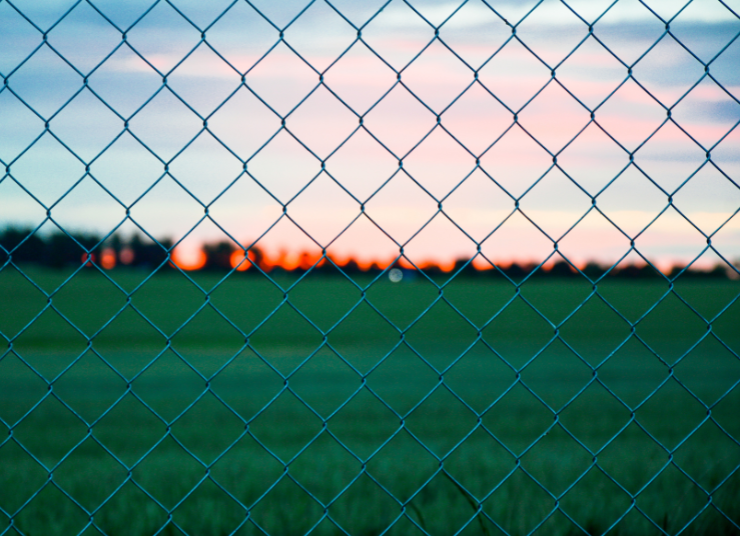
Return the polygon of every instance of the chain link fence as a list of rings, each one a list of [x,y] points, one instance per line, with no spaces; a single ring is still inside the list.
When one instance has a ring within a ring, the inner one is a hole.
[[[740,373],[738,255],[738,48],[740,7],[728,1],[480,2],[228,2],[31,2],[0,0],[0,130],[0,222],[6,225],[0,250],[0,337],[0,534],[500,534],[739,533],[740,431],[737,414]],[[466,169],[458,176],[449,162],[418,163],[446,155]],[[473,205],[456,205],[457,196],[472,184]],[[288,254],[271,251],[276,234],[287,241]],[[642,161],[658,142],[672,150]],[[357,142],[344,171],[333,166]],[[231,20],[235,25],[228,39],[218,32]],[[332,252],[342,242],[351,262]],[[239,197],[230,213],[218,204]],[[227,91],[210,82],[228,78]]]

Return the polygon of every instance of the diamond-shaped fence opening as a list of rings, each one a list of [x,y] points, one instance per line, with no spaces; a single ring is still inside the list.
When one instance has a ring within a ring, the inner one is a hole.
[[[352,0],[61,0],[0,0],[0,534],[362,534],[729,534],[739,532],[740,403],[740,4],[727,0],[658,1]]]

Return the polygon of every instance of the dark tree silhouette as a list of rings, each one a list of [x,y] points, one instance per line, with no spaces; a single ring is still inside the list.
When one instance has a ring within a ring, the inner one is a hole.
[[[172,251],[173,241],[167,238],[152,240],[137,233],[127,239],[115,233],[103,240],[97,234],[58,231],[48,234],[36,232],[30,228],[9,227],[0,229],[0,267],[9,262],[19,265],[34,264],[52,268],[78,267],[84,263],[101,266],[102,254],[113,252],[116,265],[153,269],[160,267],[167,268],[172,266],[167,260]],[[520,281],[531,273],[536,265],[514,263],[484,270],[477,269],[467,258],[457,259],[451,273],[466,277],[499,278],[507,277],[515,281]],[[648,264],[619,266],[612,269],[608,266],[590,262],[580,272],[593,280],[598,279],[606,273],[608,278],[620,278],[639,279],[663,277],[661,273]],[[342,264],[326,260],[311,268],[313,262],[304,262],[292,271],[301,273],[310,268],[315,274],[337,274],[335,263],[348,277],[365,272],[377,275],[384,269],[376,263],[366,269],[361,268],[355,260],[351,259]],[[232,242],[223,241],[204,245],[203,250],[206,256],[205,270],[225,272],[232,269],[231,257],[234,252],[239,250]],[[563,260],[548,267],[543,266],[531,275],[537,278],[568,278],[581,277],[579,271]],[[727,266],[718,265],[709,270],[700,270],[678,266],[673,267],[667,276],[725,278],[730,276]],[[256,246],[249,249],[250,260],[264,271],[285,271],[283,267],[273,267],[266,261],[264,253]],[[438,265],[426,265],[423,270],[430,277],[442,277],[446,275]],[[254,269],[243,272],[247,274],[259,274],[259,270]],[[409,276],[416,271],[402,268]],[[303,253],[301,258],[310,258],[309,253]]]

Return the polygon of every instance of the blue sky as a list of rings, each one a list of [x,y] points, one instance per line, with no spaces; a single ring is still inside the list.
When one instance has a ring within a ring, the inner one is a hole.
[[[710,0],[678,1],[464,2],[413,1],[371,2],[274,2],[118,1],[0,1],[0,72],[6,84],[0,91],[0,161],[9,171],[0,181],[0,224],[17,224],[130,233],[140,227],[153,235],[183,239],[183,249],[228,235],[245,245],[256,240],[267,250],[329,248],[334,254],[382,259],[397,254],[400,245],[416,261],[474,255],[478,247],[493,261],[538,260],[552,253],[554,240],[569,259],[615,261],[628,251],[631,237],[646,256],[661,263],[687,262],[702,252],[710,235],[720,255],[740,259],[740,180],[740,18],[740,2]],[[717,255],[707,251],[702,262],[713,265]]]

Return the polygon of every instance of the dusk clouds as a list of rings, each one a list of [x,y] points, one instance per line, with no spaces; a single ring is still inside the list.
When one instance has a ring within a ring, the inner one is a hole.
[[[619,260],[635,244],[640,253],[657,262],[689,262],[703,253],[699,264],[740,259],[740,4],[715,0],[530,1],[282,1],[123,1],[0,0],[0,197],[0,223],[90,230],[172,236],[184,249],[227,236],[246,246],[256,241],[267,251],[329,248],[335,255],[385,259],[397,255],[401,246],[413,262],[475,256],[479,249],[491,261],[542,260],[557,249],[574,262]]]

